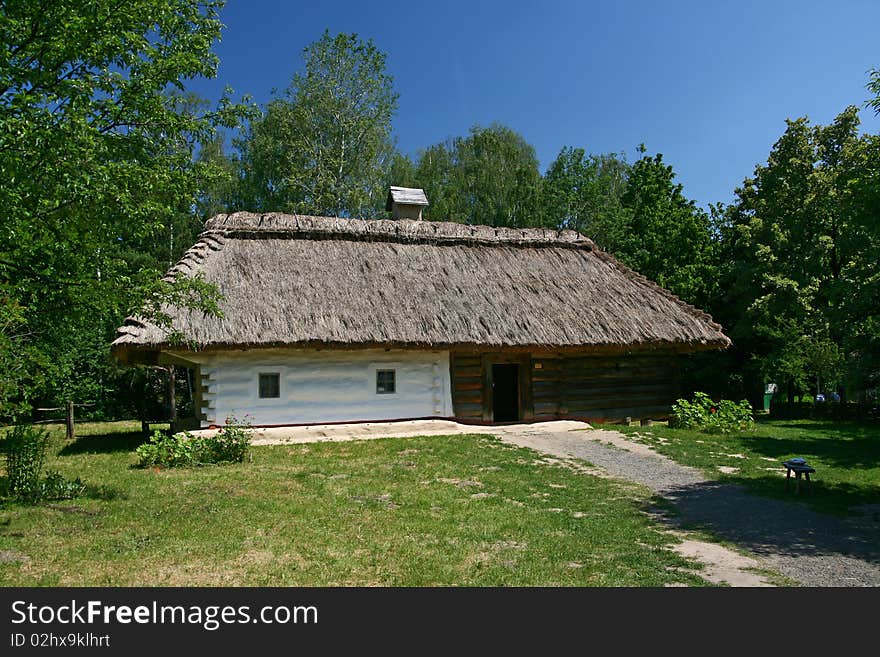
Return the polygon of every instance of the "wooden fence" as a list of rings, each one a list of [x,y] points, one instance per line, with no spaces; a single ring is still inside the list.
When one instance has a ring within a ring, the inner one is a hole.
[[[95,402],[83,403],[78,403],[68,400],[65,406],[61,407],[54,407],[38,408],[34,409],[36,413],[41,415],[49,413],[65,411],[65,415],[63,418],[55,417],[39,417],[34,419],[34,423],[38,424],[42,424],[64,422],[66,426],[66,436],[69,440],[75,438],[75,407],[91,407],[95,406]]]

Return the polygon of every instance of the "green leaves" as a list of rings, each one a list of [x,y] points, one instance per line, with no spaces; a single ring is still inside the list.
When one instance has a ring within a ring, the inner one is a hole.
[[[563,148],[544,176],[543,196],[546,225],[579,230],[594,239],[600,247],[610,252],[625,264],[670,290],[688,302],[704,307],[712,297],[715,280],[714,243],[709,215],[684,196],[682,186],[676,183],[673,168],[664,163],[661,155],[648,156],[642,146],[640,159],[630,166],[623,157],[612,154],[587,156],[584,149]]]
[[[723,317],[728,318],[735,344],[752,358],[752,370],[758,377],[790,384],[791,390],[839,385],[846,373],[853,391],[860,389],[872,370],[870,354],[875,339],[868,327],[878,311],[877,296],[869,300],[871,273],[880,255],[876,227],[880,157],[877,136],[858,135],[858,109],[848,107],[828,126],[811,126],[806,118],[788,121],[786,131],[774,145],[766,165],[756,166],[755,175],[738,190],[738,202],[729,209],[729,222],[723,232],[726,289],[728,293]]]
[[[873,69],[869,71],[869,81],[867,85],[868,90],[872,93],[874,97],[868,100],[868,104],[874,109],[875,113],[880,114],[880,69]]]
[[[393,80],[385,69],[385,54],[378,50],[371,40],[363,41],[355,34],[331,35],[327,32],[303,51],[305,70],[295,74],[283,97],[272,99],[261,118],[253,121],[245,138],[239,142],[243,177],[242,199],[250,209],[334,216],[373,217],[384,207],[385,181],[393,153],[391,119],[397,108],[397,94],[393,89]]]
[[[726,434],[745,431],[754,428],[753,409],[747,400],[742,400],[738,403],[725,399],[715,402],[706,394],[698,391],[694,393],[693,400],[679,399],[672,406],[673,416],[670,426],[683,429],[691,429],[707,433],[719,433]]]
[[[224,426],[213,435],[205,436],[195,436],[187,431],[167,436],[160,430],[155,430],[149,442],[141,445],[135,450],[138,460],[137,467],[188,467],[211,464],[236,463],[243,462],[250,446],[252,435],[250,421],[247,415],[242,421],[230,415],[226,420]]]
[[[579,231],[592,238],[601,248],[614,252],[618,252],[631,220],[631,214],[623,205],[622,198],[627,188],[631,167],[624,157],[613,154],[589,155],[581,148],[564,147],[545,173],[543,189],[543,207],[548,224]]]
[[[420,186],[424,188],[431,204],[427,210],[427,217],[434,220],[498,226],[518,227],[540,225],[540,190],[541,180],[534,148],[519,134],[507,127],[495,124],[488,127],[473,127],[467,137],[458,137],[431,147],[420,153],[415,176]]]
[[[713,293],[712,286],[715,278],[714,245],[711,236],[709,215],[684,196],[682,185],[675,182],[675,175],[672,167],[664,163],[661,154],[651,156],[645,154],[633,165],[622,201],[623,206],[631,213],[631,223],[620,238],[619,257],[627,264],[691,303],[705,308]]]
[[[107,346],[124,315],[140,309],[143,290],[129,284],[147,272],[164,271],[193,240],[192,215],[202,184],[223,172],[211,161],[195,162],[197,147],[216,138],[217,128],[235,125],[249,110],[225,97],[216,109],[182,92],[186,79],[216,74],[217,58],[210,50],[222,27],[217,16],[223,2],[191,0],[108,0],[36,2],[9,0],[0,7],[0,179],[0,199],[5,211],[0,226],[0,284],[6,309],[19,308],[15,325],[0,326],[3,357],[39,372],[34,363],[45,356],[48,388],[5,367],[0,382],[0,416],[5,417],[35,395],[101,395],[107,370]]]
[[[173,276],[160,279],[156,277],[146,277],[145,286],[137,295],[145,300],[139,314],[147,318],[154,324],[165,331],[171,344],[183,344],[181,334],[172,327],[172,316],[168,312],[169,307],[184,308],[201,311],[206,316],[223,317],[219,305],[223,296],[215,286],[206,282],[202,274],[190,277],[177,272]]]

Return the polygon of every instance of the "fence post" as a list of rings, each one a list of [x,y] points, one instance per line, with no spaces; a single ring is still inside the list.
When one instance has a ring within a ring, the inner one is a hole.
[[[66,435],[67,439],[74,439],[75,435],[74,424],[74,404],[72,400],[68,400],[66,403]]]
[[[177,421],[176,390],[176,382],[175,369],[174,365],[170,365],[168,369],[168,402],[169,408],[170,430],[172,434],[175,432]]]

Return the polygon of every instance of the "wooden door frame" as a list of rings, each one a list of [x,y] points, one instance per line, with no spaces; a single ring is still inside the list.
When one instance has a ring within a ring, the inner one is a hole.
[[[518,379],[518,399],[520,420],[525,422],[533,420],[534,416],[532,393],[532,359],[530,354],[516,353],[483,353],[481,357],[481,368],[483,384],[483,408],[482,418],[484,422],[494,423],[494,401],[492,371],[492,365],[499,364],[519,364]]]

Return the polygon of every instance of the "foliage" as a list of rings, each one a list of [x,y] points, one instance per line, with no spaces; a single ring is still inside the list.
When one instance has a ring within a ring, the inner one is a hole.
[[[49,441],[49,432],[32,426],[22,424],[14,427],[6,434],[3,444],[3,451],[6,458],[7,486],[6,493],[10,498],[27,503],[34,503],[44,500],[68,499],[76,497],[82,493],[85,487],[80,479],[69,480],[59,473],[54,471],[43,472]]]
[[[24,364],[26,374],[4,367],[0,389],[0,416],[12,416],[36,400],[98,401],[116,381],[106,358],[107,344],[125,315],[136,312],[161,273],[192,242],[192,210],[200,187],[223,173],[214,164],[193,158],[200,144],[214,139],[218,128],[235,126],[245,112],[245,106],[231,102],[227,94],[213,110],[185,92],[184,80],[216,75],[217,59],[210,49],[220,33],[219,0],[152,0],[33,3],[25,0],[4,1],[0,16],[0,196],[5,218],[0,224],[0,341],[5,361]]]
[[[51,470],[46,472],[44,476],[39,483],[39,498],[45,500],[57,500],[74,499],[80,496],[85,492],[86,486],[80,478],[69,479],[59,472]]]
[[[838,386],[846,375],[850,388],[865,389],[877,375],[876,348],[879,343],[877,297],[880,286],[876,268],[880,253],[880,238],[876,218],[880,203],[880,137],[858,134],[858,109],[850,106],[828,126],[810,126],[806,118],[788,121],[786,131],[774,146],[767,161],[737,191],[737,202],[729,208],[722,233],[719,267],[724,293],[715,304],[715,314],[727,328],[739,350],[746,377],[758,382],[777,381],[789,397],[811,388],[822,392],[825,384]]]
[[[393,151],[391,119],[397,108],[397,94],[393,89],[393,79],[385,70],[386,55],[369,40],[364,41],[355,34],[342,33],[332,36],[326,31],[322,38],[303,49],[305,71],[296,73],[283,95],[270,101],[263,116],[251,122],[247,135],[239,144],[243,171],[243,197],[251,209],[335,216],[372,217],[384,208],[385,192],[381,187],[386,178]]]
[[[880,69],[873,69],[869,71],[869,81],[867,85],[868,90],[873,94],[873,98],[868,100],[868,104],[874,109],[875,113],[880,114]]]
[[[601,248],[617,253],[624,241],[631,219],[629,211],[623,204],[623,197],[627,189],[631,168],[624,157],[615,154],[587,155],[583,148],[564,147],[546,171],[543,186],[543,206],[546,224],[578,231],[593,239]]]
[[[139,460],[137,466],[142,467],[161,466],[174,467],[191,465],[197,462],[195,456],[197,443],[197,439],[187,432],[183,432],[170,435],[163,431],[156,429],[148,442],[138,447],[135,452]]]
[[[6,458],[7,486],[7,492],[9,496],[19,499],[30,499],[38,496],[40,479],[45,461],[49,438],[48,432],[29,425],[17,425],[7,433],[3,445],[3,450]]]
[[[626,190],[621,201],[632,217],[615,253],[625,264],[671,291],[690,303],[705,307],[711,297],[715,262],[709,215],[684,196],[682,185],[675,182],[675,174],[672,167],[663,162],[662,154],[647,155],[644,146],[640,146],[642,157],[632,165]]]
[[[189,308],[202,311],[206,315],[218,317],[223,316],[219,306],[222,296],[216,287],[206,282],[201,272],[195,276],[185,276],[177,271],[173,276],[160,279],[144,289],[145,297],[142,313],[150,317],[154,324],[165,331],[170,343],[180,342],[181,338],[172,328],[172,317],[165,312],[168,305],[180,308]]]
[[[218,463],[223,462],[243,462],[250,444],[251,434],[249,416],[246,415],[244,419],[240,420],[232,416],[227,417],[224,426],[218,430],[217,435],[206,437],[203,441],[203,456],[204,462]]]
[[[169,435],[160,430],[155,430],[149,442],[138,447],[135,452],[139,460],[136,466],[141,467],[163,466],[168,467],[180,467],[213,464],[242,462],[247,454],[251,438],[248,420],[242,422],[233,417],[228,417],[224,425],[214,436],[195,436],[187,431]]]
[[[522,227],[541,225],[540,202],[541,178],[534,148],[520,135],[508,127],[494,124],[488,127],[473,127],[467,137],[457,137],[429,147],[420,153],[414,178],[425,191],[430,203],[424,216],[432,220],[496,226]]]
[[[639,147],[640,159],[631,165],[615,154],[587,156],[584,149],[565,147],[546,171],[543,183],[544,225],[578,230],[593,238],[600,247],[610,252],[623,263],[670,290],[688,302],[704,308],[716,292],[716,247],[710,215],[684,196],[682,185],[676,183],[673,168],[664,162],[662,154],[648,155],[643,144]]]
[[[708,433],[730,433],[744,431],[753,427],[754,423],[752,406],[747,400],[743,400],[738,403],[728,400],[722,400],[716,404],[709,396],[702,392],[695,392],[692,402],[685,399],[678,399],[672,407],[673,417],[670,426],[685,429],[692,429]]]
[[[28,410],[31,393],[43,380],[42,374],[46,364],[46,359],[39,351],[29,344],[27,332],[27,322],[24,310],[16,299],[4,294],[0,285],[0,416],[14,416],[24,413]]]

